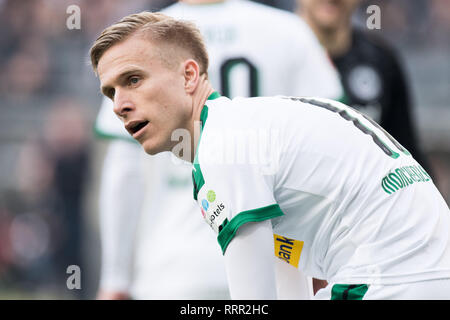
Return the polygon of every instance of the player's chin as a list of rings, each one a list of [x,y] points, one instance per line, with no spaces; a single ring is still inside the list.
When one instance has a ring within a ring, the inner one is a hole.
[[[150,139],[146,139],[138,142],[142,145],[142,146],[145,152],[150,155],[155,155],[161,152],[165,151],[161,146]]]

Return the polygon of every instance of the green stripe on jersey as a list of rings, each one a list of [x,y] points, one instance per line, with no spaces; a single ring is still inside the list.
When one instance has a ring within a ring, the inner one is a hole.
[[[232,218],[230,222],[226,224],[222,230],[220,231],[217,239],[224,255],[227,247],[230,242],[234,237],[239,227],[248,222],[257,222],[278,217],[283,215],[281,209],[278,204],[273,204],[268,206],[242,212]]]
[[[364,296],[368,289],[368,286],[365,284],[354,284],[350,285],[346,284],[337,284],[333,285],[332,290],[331,300],[362,300]]]

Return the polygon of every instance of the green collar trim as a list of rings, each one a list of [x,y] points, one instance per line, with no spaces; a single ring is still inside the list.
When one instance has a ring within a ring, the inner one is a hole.
[[[200,116],[201,125],[201,129],[200,136],[205,124],[206,120],[208,116],[208,105],[207,107],[206,103],[202,109]],[[214,100],[221,97],[221,95],[216,91],[212,92],[207,99],[208,100]]]
[[[201,171],[200,166],[198,160],[198,150],[196,150],[195,153],[193,165],[193,172],[192,176],[194,187],[194,199],[197,200],[198,193],[205,183],[203,175]],[[200,117],[201,125],[200,132],[200,136],[197,145],[197,149],[200,144],[202,134],[208,115],[208,106],[205,104],[201,112]],[[207,100],[213,100],[222,96],[215,90],[208,98]]]
[[[208,106],[204,105],[204,106],[201,112],[200,117],[201,124],[200,137],[201,137],[202,132],[205,125],[206,119],[207,121],[208,113]],[[199,140],[200,142],[200,139]]]
[[[193,165],[193,169],[192,176],[194,188],[194,199],[197,200],[198,193],[205,183],[204,178],[199,165],[198,156],[198,147],[199,147],[202,134],[205,123],[208,116],[208,106],[206,105],[205,104],[201,112],[200,119],[201,123],[199,140],[198,141],[197,146],[197,150],[195,150],[195,153]]]
[[[221,97],[220,93],[219,93],[216,91],[215,91],[206,99],[209,100],[213,100],[218,98]]]
[[[204,107],[203,107],[200,115],[201,127],[199,140],[197,146],[199,145],[203,129],[205,125],[208,115],[208,107],[205,103]],[[220,93],[219,93],[216,91],[212,92],[207,99],[208,100],[214,100],[221,97]],[[197,159],[197,155],[196,154],[195,159]]]

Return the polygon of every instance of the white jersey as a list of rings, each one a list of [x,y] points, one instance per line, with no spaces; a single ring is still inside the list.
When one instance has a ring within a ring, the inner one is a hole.
[[[162,11],[170,16],[196,22],[205,39],[210,58],[209,77],[213,85],[222,89],[223,93],[233,96],[270,95],[276,94],[299,95],[319,95],[331,98],[341,98],[342,90],[337,73],[323,49],[308,26],[293,14],[249,1],[231,0],[213,4],[197,5],[177,3]],[[139,229],[133,267],[132,294],[138,298],[186,298],[225,297],[218,287],[227,288],[220,249],[215,243],[204,241],[203,248],[198,247],[200,239],[205,239],[203,232],[210,233],[200,218],[187,218],[198,214],[198,209],[192,199],[191,169],[185,166],[174,165],[171,161],[163,161],[164,156],[153,161],[153,168],[147,170],[147,180],[152,182],[152,187],[146,192]],[[112,102],[105,98],[96,121],[96,132],[103,136],[131,139],[120,120],[112,113]],[[173,185],[168,181],[184,181]],[[194,232],[195,236],[188,236],[189,232]],[[107,278],[115,277],[112,273]],[[111,280],[105,279],[104,284]]]
[[[366,116],[341,103],[321,98],[266,97],[262,98],[236,98],[232,100],[214,93],[207,101],[201,115],[203,127],[193,166],[194,196],[206,221],[218,234],[217,239],[224,253],[239,228],[248,222],[272,219],[276,256],[297,266],[308,275],[334,283],[355,284],[394,284],[450,277],[450,210],[427,173],[398,142]]]

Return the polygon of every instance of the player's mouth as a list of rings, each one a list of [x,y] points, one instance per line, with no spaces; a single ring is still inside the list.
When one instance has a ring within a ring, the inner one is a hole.
[[[138,139],[144,132],[145,126],[146,128],[149,123],[149,121],[145,120],[134,120],[136,121],[131,121],[125,125],[125,128],[134,139]]]

